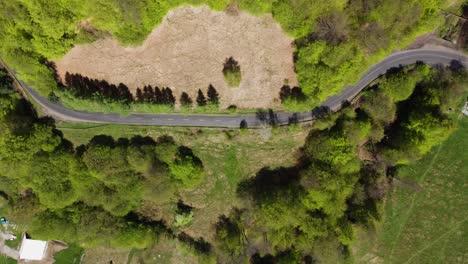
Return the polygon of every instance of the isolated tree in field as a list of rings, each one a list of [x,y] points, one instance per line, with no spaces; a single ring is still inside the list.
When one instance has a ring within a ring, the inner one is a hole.
[[[217,105],[219,104],[219,95],[215,88],[210,84],[208,88],[207,94],[208,96],[208,101],[210,104]]]
[[[200,88],[198,91],[198,93],[196,101],[199,107],[200,106],[206,106],[207,102],[206,98],[202,91],[201,90]]]
[[[191,107],[193,103],[193,101],[190,97],[186,92],[182,92],[181,96],[180,97],[180,104],[185,107]]]
[[[229,87],[233,88],[234,87],[238,87],[241,81],[241,75],[240,66],[239,66],[237,61],[232,58],[234,57],[227,58],[224,64],[223,72],[225,80]]]

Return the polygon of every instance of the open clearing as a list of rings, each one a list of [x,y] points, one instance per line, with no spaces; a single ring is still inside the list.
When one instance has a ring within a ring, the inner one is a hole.
[[[362,233],[357,241],[355,248],[357,263],[468,263],[468,249],[467,245],[468,229],[468,218],[466,213],[468,209],[468,182],[467,178],[468,172],[468,153],[466,149],[468,141],[468,121],[465,117],[460,123],[460,128],[443,144],[435,147],[432,151],[421,160],[400,170],[396,190],[389,195],[385,208],[385,214],[383,224],[377,228],[376,233]]]
[[[89,44],[76,46],[60,60],[56,61],[58,74],[63,78],[66,72],[77,73],[91,78],[102,79],[114,84],[125,83],[134,93],[137,87],[141,88],[145,85],[156,85],[160,87],[171,87],[177,99],[184,90],[195,100],[198,89],[206,90],[209,84],[213,85],[221,96],[221,107],[225,108],[231,104],[241,108],[280,108],[279,92],[286,79],[290,86],[298,85],[294,69],[292,39],[285,34],[270,14],[257,17],[240,11],[235,13],[215,12],[206,7],[182,7],[170,11],[159,26],[157,26],[140,47],[122,47],[116,40],[108,38]],[[222,72],[224,61],[231,56],[238,62],[241,69],[242,80],[238,88],[228,88]]]

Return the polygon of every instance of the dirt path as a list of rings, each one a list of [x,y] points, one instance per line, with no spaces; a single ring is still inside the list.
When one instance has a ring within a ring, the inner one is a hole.
[[[19,252],[5,245],[5,239],[7,239],[8,235],[0,231],[0,254],[17,260],[18,258],[19,260]]]
[[[123,48],[113,39],[99,40],[91,44],[75,46],[64,58],[56,62],[59,75],[63,77],[66,72],[77,73],[93,78],[104,79],[114,84],[123,83],[133,90],[146,84],[171,87],[177,99],[184,90],[195,100],[199,87],[205,91],[210,83],[220,93],[222,108],[233,104],[243,108],[270,107],[280,107],[279,92],[286,78],[290,85],[297,85],[297,80],[294,72],[292,38],[286,36],[270,14],[257,17],[241,12],[236,15],[213,11],[206,7],[182,7],[169,12],[160,26],[154,29],[142,45],[138,47]],[[242,80],[239,88],[227,88],[222,72],[224,61],[231,56],[238,61],[241,68]]]

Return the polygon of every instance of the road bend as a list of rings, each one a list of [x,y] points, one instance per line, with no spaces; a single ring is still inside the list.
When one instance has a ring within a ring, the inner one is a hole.
[[[28,85],[15,77],[25,91],[29,93],[30,97],[39,105],[46,114],[58,120],[85,123],[119,124],[136,125],[174,126],[193,127],[205,127],[238,128],[242,124],[250,128],[260,128],[272,123],[279,125],[287,125],[293,122],[304,122],[311,121],[319,117],[326,111],[338,111],[342,106],[344,102],[351,101],[373,81],[387,72],[391,68],[404,66],[421,62],[428,64],[440,64],[447,65],[454,64],[468,68],[468,56],[462,53],[453,50],[445,49],[429,49],[424,48],[403,51],[391,54],[383,60],[369,68],[367,72],[361,77],[357,84],[346,87],[340,94],[329,97],[323,102],[321,106],[306,112],[296,113],[281,111],[250,114],[225,115],[205,114],[131,114],[127,116],[122,116],[118,114],[80,111],[67,108],[59,103],[55,103],[48,100]]]

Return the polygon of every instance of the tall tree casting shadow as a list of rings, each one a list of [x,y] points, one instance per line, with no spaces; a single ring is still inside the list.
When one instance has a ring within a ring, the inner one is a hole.
[[[83,76],[79,74],[70,74],[68,71],[65,75],[65,83],[66,87],[74,93],[74,95],[82,98],[94,98],[97,96],[117,101],[122,101],[128,103],[134,101],[133,95],[131,93],[129,89],[125,84],[121,83],[118,85],[111,84],[104,80],[93,79]]]

